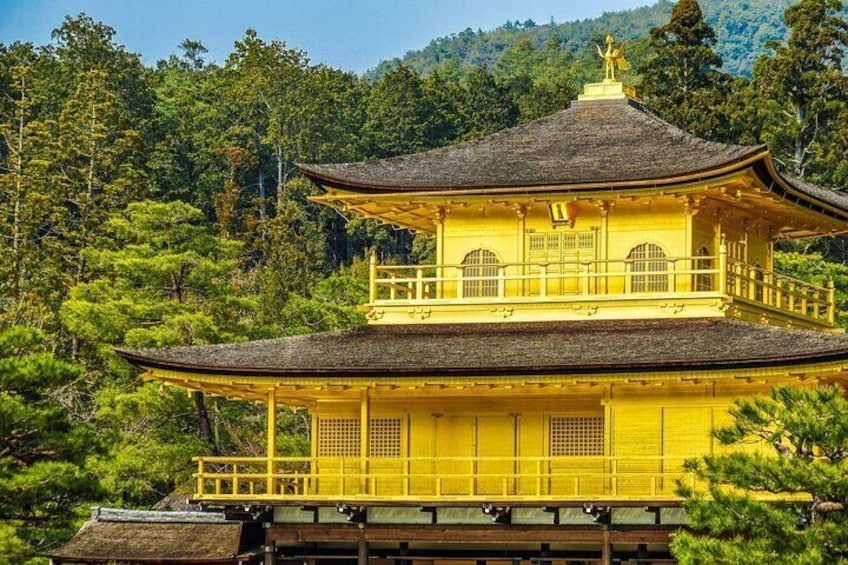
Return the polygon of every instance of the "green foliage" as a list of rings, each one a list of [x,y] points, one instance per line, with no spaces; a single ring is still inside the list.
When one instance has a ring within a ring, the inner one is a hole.
[[[726,87],[730,79],[716,71],[723,63],[713,49],[715,42],[715,32],[704,20],[697,0],[680,0],[673,8],[670,21],[665,25],[651,29],[649,47],[652,54],[639,70],[642,80],[641,94],[649,107],[656,108],[661,117],[699,136],[709,138],[721,138],[727,127],[722,118],[724,110],[722,106],[727,94]]]
[[[91,282],[77,284],[70,292],[70,299],[62,306],[62,319],[71,332],[93,344],[152,346],[230,341],[249,334],[251,314],[256,305],[250,300],[236,298],[237,293],[229,280],[238,266],[239,243],[218,238],[211,233],[200,211],[182,202],[161,203],[145,201],[130,204],[125,211],[113,214],[104,226],[110,236],[108,247],[86,250],[84,257],[95,279]]]
[[[826,260],[821,253],[806,251],[797,246],[794,250],[775,253],[775,268],[778,272],[789,273],[793,276],[821,287],[825,287],[828,281],[833,281],[835,286],[836,318],[837,324],[848,329],[848,265],[841,261]]]
[[[608,12],[596,18],[564,23],[553,23],[528,27],[518,26],[513,22],[489,31],[466,29],[457,33],[434,39],[424,49],[408,51],[403,57],[383,62],[364,75],[367,81],[375,81],[397,65],[404,65],[423,75],[427,75],[435,69],[450,70],[455,75],[485,65],[493,69],[500,80],[515,76],[516,67],[510,61],[520,60],[528,42],[538,50],[544,50],[551,42],[578,61],[592,61],[595,56],[593,42],[611,32],[618,40],[646,38],[651,28],[659,27],[668,21],[675,3],[668,0],[661,0],[648,6],[626,11]],[[724,62],[723,70],[736,76],[749,76],[758,57],[767,52],[766,42],[786,40],[788,33],[782,18],[783,11],[792,4],[793,0],[746,0],[742,2],[728,2],[720,0],[699,0],[707,23],[716,31],[716,53]],[[600,67],[595,65],[585,69],[581,81],[589,77],[600,78]],[[546,69],[556,68],[549,63],[538,67],[530,74],[534,78]],[[639,63],[639,57],[634,57],[632,62]],[[512,68],[510,72],[500,72]]]
[[[63,391],[80,377],[81,368],[61,361],[45,350],[43,335],[35,329],[18,326],[0,333],[0,550],[9,563],[26,563],[37,551],[49,548],[72,533],[76,526],[78,505],[99,496],[96,481],[85,466],[87,456],[94,453],[99,444],[87,426],[74,424],[61,404]]]
[[[715,431],[715,437],[724,445],[733,446],[752,441],[763,445],[760,452],[739,452],[687,462],[687,468],[709,483],[709,498],[681,486],[692,532],[678,532],[672,544],[672,552],[682,565],[701,563],[747,564],[752,562],[830,564],[847,562],[848,521],[845,512],[848,496],[846,466],[848,439],[848,403],[839,387],[802,388],[777,387],[766,397],[737,400],[731,411],[734,421],[732,425]],[[752,493],[801,498],[798,502],[777,503],[754,500]]]
[[[780,110],[772,113],[764,136],[777,157],[793,175],[802,177],[811,172],[818,172],[815,161],[821,140],[829,137],[831,126],[840,129],[844,126],[837,121],[837,117],[843,116],[848,95],[848,84],[842,70],[842,61],[848,41],[848,26],[841,15],[842,5],[838,0],[802,0],[785,11],[785,21],[790,33],[786,44],[768,43],[768,47],[774,50],[773,56],[761,56],[754,68],[756,90],[763,98],[774,101]]]

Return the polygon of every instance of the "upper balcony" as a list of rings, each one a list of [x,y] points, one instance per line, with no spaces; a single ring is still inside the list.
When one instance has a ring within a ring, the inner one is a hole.
[[[371,323],[416,323],[561,320],[578,319],[638,319],[680,317],[735,317],[763,323],[818,329],[833,329],[835,312],[833,283],[821,287],[730,258],[723,245],[718,256],[652,257],[649,248],[645,256],[620,259],[509,263],[490,262],[493,257],[481,256],[478,262],[459,264],[413,265],[379,265],[373,257],[370,268],[370,297],[365,309]]]

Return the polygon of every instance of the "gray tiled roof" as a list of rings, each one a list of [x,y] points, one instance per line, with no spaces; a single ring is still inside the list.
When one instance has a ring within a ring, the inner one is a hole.
[[[420,153],[379,160],[353,163],[300,165],[301,172],[319,183],[326,182],[379,190],[440,190],[519,186],[535,186],[634,181],[669,178],[697,173],[732,164],[765,151],[765,146],[738,146],[707,141],[696,137],[662,120],[633,101],[574,102],[570,108],[540,119],[478,139]]]
[[[848,359],[848,336],[817,331],[780,328],[721,318],[715,319],[625,320],[600,321],[431,325],[373,325],[346,331],[328,332],[235,344],[118,351],[129,361],[140,366],[230,374],[356,376],[410,376],[528,374],[574,374],[590,372],[629,372],[684,369],[712,369],[812,362],[833,358]]]

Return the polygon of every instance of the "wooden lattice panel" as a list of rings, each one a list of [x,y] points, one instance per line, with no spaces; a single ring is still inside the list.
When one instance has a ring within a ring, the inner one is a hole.
[[[358,418],[320,418],[318,424],[318,432],[317,445],[319,457],[360,457],[360,422]]]
[[[576,417],[552,417],[550,421],[550,456],[604,456],[604,416],[578,416]]]
[[[401,443],[401,420],[398,418],[377,418],[371,420],[370,431],[369,453],[370,457],[381,458],[394,458],[401,457],[402,452]]]

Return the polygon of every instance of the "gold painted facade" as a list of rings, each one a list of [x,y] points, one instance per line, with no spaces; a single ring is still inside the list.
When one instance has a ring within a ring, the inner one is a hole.
[[[693,481],[682,468],[684,459],[722,452],[711,436],[712,427],[728,422],[727,409],[735,397],[763,393],[777,383],[813,384],[843,380],[848,369],[840,362],[758,368],[573,375],[406,378],[376,374],[359,378],[305,375],[301,378],[231,376],[151,369],[146,376],[195,390],[268,403],[268,457],[199,457],[195,498],[204,501],[283,504],[476,504],[500,501],[517,506],[560,502],[675,503],[674,480]],[[479,190],[373,193],[332,188],[314,200],[348,213],[431,234],[437,241],[433,265],[380,265],[372,260],[369,303],[363,306],[371,324],[425,324],[563,320],[734,317],[756,323],[835,331],[833,287],[820,288],[774,273],[774,241],[784,237],[817,236],[845,232],[845,223],[837,217],[778,196],[752,170],[764,155],[707,174],[618,185],[535,187],[491,187]],[[277,407],[286,405],[311,411],[311,454],[301,458],[278,458],[274,424]],[[582,101],[633,96],[618,82],[588,85]]]

